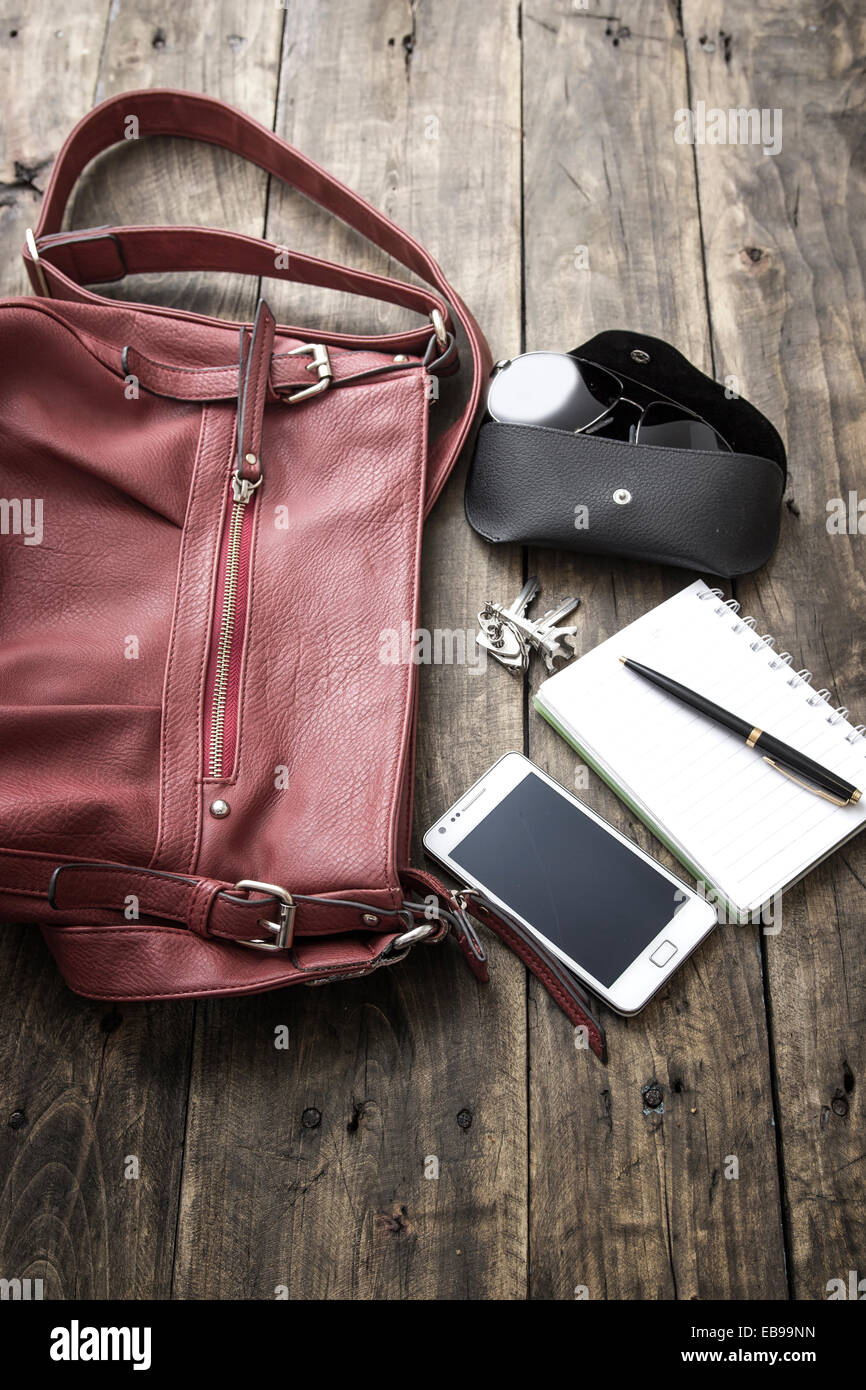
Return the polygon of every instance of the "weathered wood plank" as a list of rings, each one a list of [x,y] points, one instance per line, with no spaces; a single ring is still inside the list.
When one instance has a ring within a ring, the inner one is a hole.
[[[271,1297],[278,1285],[292,1298],[383,1298],[524,1297],[526,1273],[525,1003],[523,969],[507,952],[493,951],[493,982],[480,990],[449,944],[367,980],[254,1000],[207,1004],[197,1031],[176,1285],[179,1295]],[[519,59],[515,5],[364,3],[346,5],[293,6],[288,15],[278,125],[283,135],[407,226],[440,258],[494,340],[514,342],[519,333]],[[423,668],[416,813],[421,828],[501,751],[521,745],[521,691],[460,665]],[[519,556],[491,556],[462,522],[462,479],[453,480],[425,532],[424,623],[431,628],[465,629],[488,593],[519,587]],[[272,188],[268,233],[280,243],[365,267],[384,264],[353,237]],[[274,298],[289,321],[321,322],[323,297],[282,286]],[[326,304],[330,322],[383,326],[376,305]],[[274,1049],[274,1027],[282,1021],[290,1030],[288,1051]],[[438,1159],[439,1180],[424,1177],[427,1156]]]
[[[109,1039],[99,1029],[100,1012],[74,1002],[57,978],[56,970],[36,930],[9,926],[0,932],[0,998],[4,1027],[0,1045],[0,1087],[4,1121],[0,1135],[0,1169],[4,1176],[0,1206],[0,1270],[5,1278],[42,1278],[47,1298],[97,1292],[106,1288],[104,1258],[92,1259],[93,1248],[104,1253],[106,1209],[98,1167],[94,1171],[95,1182],[79,1182],[82,1155],[92,1154],[92,1102],[76,1079],[83,1074],[93,1084]],[[4,7],[0,37],[5,113],[0,139],[3,149],[0,224],[4,253],[1,273],[4,296],[30,292],[20,255],[25,229],[36,221],[42,191],[56,152],[70,125],[92,100],[107,15],[84,3],[68,7],[61,23],[55,11]],[[152,1247],[151,1262],[166,1267]],[[123,1191],[119,1180],[112,1191]]]
[[[95,6],[87,0],[77,0],[61,9],[3,3],[0,25],[0,78],[4,92],[4,118],[0,132],[0,236],[5,253],[0,271],[0,291],[4,296],[30,292],[20,253],[26,229],[37,221],[40,201],[56,153],[71,126],[92,102],[107,22],[107,8]]]
[[[566,1020],[539,989],[532,988],[530,1102],[532,1292],[535,1297],[568,1298],[582,1285],[590,1298],[766,1298],[785,1294],[769,1069],[760,962],[754,929],[722,927],[640,1016],[628,1021],[606,1013],[612,1059],[606,1072],[588,1052],[575,1052]],[[571,348],[604,328],[629,327],[669,339],[706,371],[711,367],[692,151],[673,143],[673,110],[688,104],[685,56],[672,7],[617,6],[617,19],[552,1],[533,4],[524,34],[526,303],[528,347]],[[580,594],[578,651],[586,650],[694,578],[681,571],[540,553],[529,560],[551,605],[569,593]],[[568,787],[575,787],[576,754],[531,712],[529,754]],[[585,800],[674,868],[674,862],[591,772]],[[647,1108],[642,1091],[652,1082],[661,1087],[663,1107]],[[739,1180],[725,1180],[726,1156],[739,1158]],[[586,247],[589,269],[581,269],[579,247]]]
[[[43,1277],[46,1297],[166,1297],[170,1296],[194,1005],[110,1006],[84,1004],[65,989],[35,929],[3,929],[2,952],[2,1088],[4,1123],[0,1132],[0,1167],[5,1175],[0,1210],[0,1271],[6,1277]],[[68,5],[52,16],[23,14],[17,23],[11,121],[6,128],[6,160],[45,164],[33,182],[42,189],[48,165],[68,130],[95,100],[124,89],[161,83],[210,91],[236,101],[267,122],[274,107],[282,18],[264,5],[248,16],[244,4],[203,3],[157,26],[122,0],[112,6],[108,32],[94,5]],[[265,180],[256,170],[240,176],[199,147],[180,141],[125,146],[86,175],[72,211],[74,226],[110,221],[224,222],[261,233],[265,212]],[[219,293],[194,276],[114,288],[121,295],[171,299],[233,316],[249,314],[256,285],[224,286]],[[3,207],[4,245],[14,266],[24,226],[35,219],[29,189],[15,189]],[[240,46],[227,41],[248,22],[253,26]],[[24,290],[23,280],[9,277],[8,291]]]
[[[278,1286],[294,1297],[523,1297],[526,1291],[527,1181],[531,1178],[531,1294],[562,1299],[584,1284],[592,1297],[771,1297],[785,1294],[771,1089],[776,1088],[790,1278],[795,1297],[824,1298],[828,1280],[863,1268],[862,1139],[864,972],[858,941],[866,863],[856,842],[786,897],[782,932],[761,942],[750,929],[723,928],[638,1020],[608,1019],[613,1060],[607,1072],[573,1047],[568,1024],[532,983],[528,1059],[522,967],[495,949],[491,987],[478,991],[448,945],[366,982],[200,1006],[193,1040],[193,1006],[93,1007],[67,994],[36,932],[4,928],[2,954],[0,1274],[45,1278],[49,1297],[273,1297]],[[672,8],[627,2],[616,20],[561,0],[537,0],[523,8],[527,347],[572,346],[604,327],[627,325],[668,338],[719,379],[730,372],[788,436],[793,474],[781,548],[763,574],[736,586],[743,603],[856,712],[866,713],[859,611],[864,584],[858,537],[826,534],[826,500],[864,490],[858,433],[864,337],[862,180],[858,180],[858,63],[866,35],[854,0],[816,18],[805,3],[682,0],[685,52]],[[443,262],[503,355],[520,346],[520,47],[517,3],[388,0],[288,7],[206,3],[162,17],[120,0],[109,9],[76,2],[59,12],[7,10],[0,35],[7,94],[0,214],[5,294],[25,290],[18,251],[58,143],[92,99],[159,83],[215,92],[279,130],[415,232]],[[72,204],[76,225],[118,220],[215,222],[269,235],[284,245],[382,270],[388,260],[229,156],[181,142],[155,142],[102,158]],[[443,666],[422,671],[417,811],[421,827],[502,751],[522,745],[522,693],[502,671]],[[470,628],[482,599],[517,592],[522,556],[481,544],[462,522],[462,474],[447,488],[425,533],[424,624],[442,629]],[[580,592],[580,648],[584,650],[690,580],[686,572],[532,554],[549,600]],[[783,108],[783,153],[673,144],[674,110],[700,98],[717,105]],[[109,291],[247,317],[258,289],[235,277],[165,276]],[[269,290],[283,319],[382,329],[395,322],[391,309],[284,286]],[[570,786],[576,759],[530,712],[528,754]],[[592,775],[586,799],[648,847],[654,842]],[[642,1088],[652,1080],[664,1088],[664,1112],[645,1111]],[[181,1187],[180,1244],[173,1273],[175,1215]],[[763,953],[770,1014],[768,1038],[760,976]],[[725,1180],[727,1155],[738,1157],[740,1179]],[[289,1027],[288,1051],[273,1047],[280,1024]],[[426,1157],[439,1159],[439,1180],[425,1178]],[[531,1062],[530,1128],[525,1109],[527,1060]],[[141,1163],[137,1181],[123,1173],[128,1156]]]
[[[99,101],[121,91],[160,86],[203,91],[233,103],[268,126],[272,125],[281,50],[283,11],[273,4],[250,6],[238,0],[173,7],[165,17],[121,0],[112,7],[97,91]],[[70,217],[79,227],[111,221],[119,225],[140,223],[213,225],[260,236],[263,230],[268,176],[241,159],[215,147],[179,139],[156,138],[127,143],[106,153],[94,164],[93,177],[83,182],[71,205]],[[257,282],[241,275],[170,273],[130,276],[119,285],[103,286],[105,294],[180,307],[232,319],[252,317],[258,292]]]
[[[781,546],[764,570],[736,585],[744,607],[794,655],[794,665],[815,671],[814,685],[830,687],[833,705],[851,705],[853,723],[866,712],[862,613],[866,570],[862,535],[827,533],[827,502],[866,494],[862,441],[862,407],[866,330],[864,205],[862,171],[862,58],[866,42],[866,14],[851,0],[819,15],[803,0],[752,5],[685,2],[682,12],[699,91],[710,107],[781,111],[781,152],[766,157],[758,146],[701,145],[697,160],[702,205],[715,211],[705,227],[709,292],[718,372],[737,376],[742,392],[768,413],[788,440],[790,479]],[[863,1199],[866,976],[862,946],[866,846],[861,836],[783,898],[782,931],[766,938],[766,958],[780,1127],[789,1269],[794,1298],[825,1299],[829,1281],[865,1267],[866,1209]]]

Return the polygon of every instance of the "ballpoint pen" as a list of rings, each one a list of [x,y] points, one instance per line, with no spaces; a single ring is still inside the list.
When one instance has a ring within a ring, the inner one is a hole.
[[[700,713],[743,737],[748,747],[757,750],[768,764],[793,781],[827,800],[841,806],[860,802],[861,791],[838,775],[772,735],[754,726],[748,721],[726,710],[667,676],[626,657],[619,658],[626,667]]]

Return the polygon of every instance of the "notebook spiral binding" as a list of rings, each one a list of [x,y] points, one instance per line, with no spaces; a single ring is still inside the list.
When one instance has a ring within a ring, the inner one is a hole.
[[[734,599],[725,600],[722,590],[708,588],[697,594],[699,601],[720,600],[713,611],[717,615],[723,617],[730,615],[737,619],[731,629],[736,633],[751,633],[756,631],[757,623],[753,616],[740,617],[740,602]],[[849,730],[845,737],[847,742],[854,744],[857,740],[866,743],[866,724],[850,725],[848,707],[840,706],[827,713],[827,722],[832,725],[849,724]],[[805,667],[791,674],[787,684],[793,687],[803,685],[810,686],[814,674]],[[750,647],[754,652],[773,651],[776,641],[771,635],[766,634],[750,641]],[[825,687],[811,693],[806,703],[815,708],[832,700],[832,692]],[[788,667],[793,660],[792,653],[785,651],[777,655],[768,663],[771,669]]]

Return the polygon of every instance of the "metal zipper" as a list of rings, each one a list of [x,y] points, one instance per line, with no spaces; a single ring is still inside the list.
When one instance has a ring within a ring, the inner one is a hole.
[[[243,526],[246,509],[262,481],[261,475],[255,482],[242,477],[238,470],[232,475],[232,508],[229,522],[226,561],[222,594],[222,609],[211,703],[208,776],[218,779],[223,777],[226,707],[237,612],[238,580],[242,551],[241,543]]]

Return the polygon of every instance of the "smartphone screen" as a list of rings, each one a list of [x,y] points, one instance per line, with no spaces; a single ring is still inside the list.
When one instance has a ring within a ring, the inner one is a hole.
[[[530,772],[461,840],[448,850],[450,858],[603,985],[609,988],[671,920],[685,899],[681,887],[661,874],[536,774]]]

